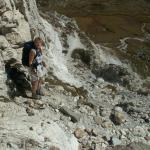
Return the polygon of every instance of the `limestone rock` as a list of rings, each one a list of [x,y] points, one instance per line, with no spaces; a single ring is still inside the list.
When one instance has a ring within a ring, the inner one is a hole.
[[[7,76],[5,72],[5,66],[3,60],[3,59],[0,55],[0,92],[1,90],[0,95],[0,101],[6,102],[10,101],[10,99],[8,93],[9,90],[6,84],[7,78]]]
[[[93,68],[93,73],[96,74],[97,77],[101,77],[105,79],[104,80],[111,82],[117,82],[123,84],[122,81],[122,79],[121,78],[127,75],[128,75],[128,74],[127,70],[120,66],[119,66],[112,64],[107,65],[107,64],[103,66],[102,66],[99,68]]]
[[[125,122],[125,118],[124,114],[120,112],[116,112],[114,116],[115,122],[115,123],[119,125]]]
[[[0,35],[0,49],[4,50],[5,49],[9,47],[10,45],[6,39],[5,37]]]
[[[48,150],[61,150],[57,147],[54,146],[50,147],[50,149]]]
[[[114,111],[112,114],[111,118],[114,123],[118,125],[120,125],[126,121],[126,117],[124,111],[123,113],[122,108],[118,107],[116,107],[115,106]]]
[[[149,150],[150,149],[150,146],[143,143],[130,143],[131,144],[125,145],[125,146],[115,146],[114,148],[111,149],[111,150]],[[107,149],[108,150],[108,149]],[[110,149],[109,149],[110,150]]]
[[[58,89],[60,91],[64,91],[64,90],[63,86],[57,86],[56,89]]]
[[[40,117],[36,116],[26,117],[23,113],[21,118],[21,114],[19,114],[15,116],[15,120],[14,118],[8,118],[10,119],[6,121],[6,119],[1,120],[2,125],[1,123],[0,127],[4,127],[4,123],[5,123],[5,127],[2,133],[6,135],[4,140],[4,137],[2,137],[0,136],[1,141],[3,138],[3,143],[1,145],[5,146],[0,148],[7,149],[7,147],[9,145],[5,144],[4,142],[9,143],[13,143],[12,146],[15,150],[19,150],[21,144],[27,148],[31,150],[37,149],[40,147],[41,149],[45,149],[45,141],[47,148],[48,149],[56,147],[54,148],[57,150],[78,150],[78,146],[79,146],[76,138],[72,135],[66,132],[57,124],[53,122],[52,122],[49,124],[45,122],[44,123],[42,127],[41,124]],[[28,128],[32,126],[34,126],[34,130],[31,130]],[[49,139],[47,142],[45,140],[45,138],[46,136],[48,140]],[[22,143],[22,139],[26,139],[23,141],[26,143]],[[7,130],[8,128],[14,130]],[[25,120],[23,119],[27,119],[27,123]],[[16,132],[17,134],[19,136],[16,136]],[[6,136],[8,135],[9,133],[9,136]],[[21,134],[21,139],[20,137]]]
[[[74,123],[79,121],[80,119],[80,114],[74,112],[68,108],[64,106],[59,109],[63,114],[64,114],[70,117],[71,117],[71,119]]]
[[[77,128],[74,133],[75,135],[78,139],[83,138],[86,134],[85,130],[80,128]]]
[[[4,0],[0,0],[0,14],[8,10],[12,10],[12,8],[11,4],[9,0],[5,0],[4,2]]]
[[[94,119],[97,125],[101,125],[103,121],[102,117],[94,117]]]
[[[2,51],[3,60],[6,62],[7,61],[8,61],[13,58],[17,58],[17,53],[15,49],[11,48],[7,48],[7,49],[4,50],[6,51]]]
[[[121,143],[121,141],[116,137],[111,137],[111,140],[110,141],[112,145],[117,146],[115,145],[120,145]]]
[[[6,38],[11,44],[15,45],[16,44],[21,44],[27,41],[31,40],[30,30],[28,22],[24,19],[24,16],[18,11],[20,10],[16,10],[14,11],[7,11],[3,14],[2,19],[3,22],[7,22],[3,25],[3,28],[1,32],[6,35]],[[9,21],[9,25],[8,23]]]
[[[27,108],[26,111],[29,116],[33,116],[34,114],[34,110],[30,108]]]
[[[102,127],[105,128],[112,128],[112,123],[109,121],[105,121],[102,123]]]
[[[78,150],[79,145],[74,135],[76,136],[84,150],[91,149],[105,149],[111,141],[113,145],[129,143],[131,141],[138,141],[149,142],[149,132],[146,127],[148,122],[149,114],[148,95],[143,93],[138,93],[126,89],[117,83],[121,83],[124,87],[134,78],[129,78],[130,74],[121,66],[102,63],[100,57],[102,47],[93,43],[86,35],[81,32],[73,20],[57,13],[41,13],[37,8],[35,0],[0,0],[0,35],[0,47],[1,51],[0,62],[0,127],[1,130],[0,137],[1,144],[0,149],[4,150],[9,148],[17,150],[25,148],[31,150],[43,149],[62,150]],[[14,93],[23,86],[31,85],[27,77],[27,73],[19,63],[11,63],[8,70],[3,63],[13,58],[19,58],[21,61],[22,46],[24,42],[29,40],[34,37],[38,36],[42,37],[45,43],[44,59],[47,64],[50,73],[47,79],[47,89],[48,95],[42,97],[42,101],[31,101],[26,97],[19,97],[16,93],[14,100],[11,94],[8,98],[8,93]],[[120,132],[121,130],[136,124],[144,124],[142,128],[135,128],[135,130],[130,130],[124,134]],[[15,68],[22,75],[12,72],[13,77],[10,79],[6,77]],[[123,124],[126,119],[124,111],[131,116],[131,121]],[[134,99],[133,105],[120,104],[125,100],[129,103]],[[115,107],[112,113],[113,118],[110,118],[111,108],[116,105],[124,108]],[[79,128],[76,130],[77,126],[85,126],[89,131]],[[98,77],[103,77],[105,81],[101,79],[97,81],[95,75]],[[104,81],[114,82],[110,86],[106,86],[110,83]],[[128,94],[121,95],[121,91]],[[100,140],[105,134],[105,139]],[[134,90],[136,84],[132,84]],[[74,61],[71,56],[77,60],[79,61]],[[91,72],[92,67],[95,74]],[[110,139],[112,135],[117,136]],[[45,107],[47,103],[50,107]],[[8,71],[6,76],[5,69]],[[49,90],[50,87],[56,87]],[[14,86],[15,82],[18,86]],[[113,123],[108,119],[112,119]],[[122,124],[122,126],[114,126]],[[5,85],[7,79],[7,86]]]

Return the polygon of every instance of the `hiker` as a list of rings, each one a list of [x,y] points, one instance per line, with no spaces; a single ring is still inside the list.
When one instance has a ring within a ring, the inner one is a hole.
[[[45,74],[45,71],[46,65],[43,61],[42,58],[44,42],[43,41],[40,37],[36,37],[34,40],[25,44],[23,51],[22,63],[23,65],[28,67],[29,72],[31,80],[32,88],[32,98],[36,99],[40,99],[42,95],[43,97],[44,95],[44,94],[42,90],[41,91],[41,86],[43,82],[43,78]]]

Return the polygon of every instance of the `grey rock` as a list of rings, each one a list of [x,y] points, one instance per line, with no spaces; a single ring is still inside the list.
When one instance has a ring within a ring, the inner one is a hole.
[[[65,106],[64,106],[59,109],[62,114],[63,112],[63,114],[68,116],[71,117],[71,121],[75,123],[79,121],[81,116],[80,115],[80,114],[74,112]]]
[[[106,137],[106,140],[99,140],[97,137],[109,132],[111,136],[116,135],[120,137],[120,130],[126,129],[127,125],[135,125],[133,119],[142,117],[145,121],[139,123],[144,125],[142,130],[134,131],[132,135],[128,135],[121,138],[124,143],[127,143],[131,140],[148,141],[148,131],[145,131],[146,121],[149,116],[144,114],[149,114],[148,101],[145,94],[141,92],[136,95],[130,92],[124,96],[124,99],[121,98],[115,99],[115,94],[119,94],[118,89],[125,92],[125,88],[116,83],[120,83],[122,85],[130,85],[129,82],[133,79],[128,72],[120,66],[102,64],[100,57],[99,47],[89,40],[86,35],[80,32],[76,24],[70,19],[62,15],[55,13],[42,14],[37,8],[35,0],[0,0],[0,32],[4,37],[1,38],[0,47],[2,55],[0,58],[0,67],[11,58],[19,58],[21,61],[21,56],[22,44],[27,41],[36,36],[41,36],[44,40],[47,51],[44,52],[44,59],[47,63],[50,72],[47,78],[47,83],[57,88],[48,91],[48,95],[43,97],[41,101],[34,102],[30,101],[26,102],[28,98],[17,97],[17,100],[8,98],[7,100],[7,88],[5,83],[6,79],[5,70],[5,66],[0,72],[0,92],[0,110],[1,122],[0,126],[3,130],[1,131],[3,136],[0,136],[0,141],[7,143],[9,147],[18,150],[25,143],[28,149],[47,149],[78,150],[78,143],[76,138],[74,137],[73,132],[78,125],[82,125],[89,129],[94,129],[88,132],[83,129],[76,131],[76,135],[84,148],[83,150],[94,149],[96,144],[100,144],[99,147],[105,148],[110,140],[110,137]],[[16,68],[18,72],[23,74],[22,79],[18,73],[17,78],[13,77],[7,81],[7,86],[13,94],[16,89],[16,85],[20,89],[30,82],[24,81],[27,79],[27,75],[22,66],[17,63],[11,63],[8,68],[8,73],[12,68]],[[110,122],[109,118],[112,107],[117,104],[124,110],[119,109],[115,109],[115,121],[122,125],[122,113],[127,112],[131,117],[131,121],[121,126],[117,127]],[[101,89],[109,84],[104,81],[96,82],[96,77],[91,72],[92,67],[95,74],[102,77],[106,80],[114,83],[112,87],[108,86],[106,87],[114,92],[114,97],[108,94],[107,90]],[[120,105],[123,100],[132,101],[133,98],[138,100],[137,101],[133,100],[133,106],[129,104],[126,109],[123,105]],[[76,43],[76,39],[80,43],[81,47],[70,50],[72,43]],[[99,107],[104,102],[106,103],[99,114]],[[83,110],[82,117],[78,111],[79,106]],[[112,139],[115,145],[117,145],[119,139]],[[78,59],[77,63],[70,58],[71,53],[73,58]],[[45,107],[45,102],[56,111],[54,111],[48,107]],[[64,48],[70,55],[62,54]],[[106,121],[101,120],[99,115],[102,115]],[[60,103],[65,105],[61,108],[59,107]],[[76,107],[77,100],[80,105]],[[132,84],[133,90],[136,84]],[[96,114],[100,118],[95,118]],[[59,124],[53,123],[53,120]],[[88,101],[89,98],[93,101]],[[45,108],[45,109],[40,110],[40,108]],[[6,148],[0,147],[4,150]],[[74,98],[75,95],[78,99]],[[61,120],[62,117],[66,118]],[[34,127],[33,129],[29,127]]]
[[[122,112],[115,112],[114,116],[114,120],[115,124],[120,125],[126,121],[125,116]]]
[[[109,142],[111,138],[112,137],[108,134],[107,134],[103,136],[103,139]]]
[[[113,122],[117,125],[121,125],[123,123],[127,120],[125,115],[125,111],[124,113],[121,107],[115,107],[113,111],[112,112],[111,116],[110,117]]]
[[[121,84],[125,84],[122,82],[122,77],[128,75],[128,74],[127,70],[119,66],[112,64],[108,64],[110,65],[105,65],[99,68],[93,68],[93,73],[96,74],[97,77],[101,77],[105,79],[104,80],[111,82],[115,82],[113,83],[117,82]]]
[[[34,110],[30,108],[27,108],[26,111],[29,116],[33,116],[34,114]]]
[[[79,139],[84,137],[85,135],[86,137],[86,133],[84,129],[78,128],[77,128],[74,133],[75,137],[77,137]]]
[[[71,57],[75,59],[80,59],[85,63],[89,65],[91,60],[90,56],[91,58],[90,54],[83,49],[74,49],[72,53],[72,56]]]
[[[97,117],[98,116],[94,117],[94,121],[95,121],[97,125],[101,125],[103,121],[103,118],[99,116]]]
[[[9,47],[10,45],[4,36],[0,36],[0,49],[4,50],[5,49]]]
[[[112,145],[117,146],[115,145],[120,145],[121,143],[121,141],[116,137],[111,137],[110,142]]]
[[[115,146],[115,147],[111,149],[106,149],[109,150],[149,150],[150,148],[150,146],[142,143],[131,143],[125,146],[120,146],[122,145],[118,146]]]
[[[50,147],[50,149],[48,150],[61,150],[57,147],[54,146]]]
[[[106,129],[111,128],[113,127],[113,126],[111,121],[104,121],[101,126],[104,128],[108,128]]]

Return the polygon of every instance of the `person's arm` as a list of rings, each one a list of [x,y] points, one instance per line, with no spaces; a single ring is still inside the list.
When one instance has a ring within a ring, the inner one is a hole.
[[[35,52],[32,50],[31,49],[29,56],[29,66],[31,66],[34,60],[35,56]]]

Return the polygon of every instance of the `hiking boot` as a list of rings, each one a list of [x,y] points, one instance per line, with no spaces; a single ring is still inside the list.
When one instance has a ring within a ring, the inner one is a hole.
[[[42,89],[40,87],[40,89],[36,91],[36,94],[41,96],[45,96],[45,95]]]
[[[32,94],[32,98],[38,100],[42,99],[41,98],[41,96],[36,94]]]

